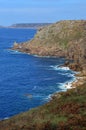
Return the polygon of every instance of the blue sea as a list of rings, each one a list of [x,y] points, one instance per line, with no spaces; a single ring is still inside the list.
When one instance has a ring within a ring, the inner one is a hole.
[[[40,57],[27,54],[16,51],[14,51],[10,50],[10,49],[15,41],[19,43],[32,39],[37,31],[38,30],[32,29],[10,29],[6,28],[8,29],[0,29],[0,120],[5,119],[30,109],[41,105],[49,101],[50,99],[50,95],[51,95],[56,92],[62,91],[66,91],[66,89],[64,86],[67,82],[71,82],[75,79],[74,74],[74,72],[64,67],[62,68],[58,66],[62,65],[65,61],[65,59],[63,58]]]

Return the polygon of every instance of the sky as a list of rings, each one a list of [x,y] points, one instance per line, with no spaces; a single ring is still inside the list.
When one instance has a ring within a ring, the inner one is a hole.
[[[53,23],[61,20],[65,20],[86,19],[86,0],[0,0],[0,25],[3,25],[8,26],[12,24],[19,23]]]

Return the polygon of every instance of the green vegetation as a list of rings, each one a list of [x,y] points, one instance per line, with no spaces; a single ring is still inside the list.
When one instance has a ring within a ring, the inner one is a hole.
[[[67,91],[68,92],[61,92],[58,94],[53,95],[52,100],[46,104],[37,108],[33,109],[29,111],[16,116],[10,119],[3,121],[0,122],[0,130],[86,130],[86,84],[83,85],[78,87]]]
[[[41,37],[43,37],[43,41],[44,39],[46,44],[47,37],[50,41],[49,45],[51,42],[52,44],[57,43],[59,42],[60,43],[64,43],[60,45],[62,46],[62,45],[64,46],[65,41],[67,45],[71,40],[73,41],[78,40],[84,36],[83,34],[85,34],[84,24],[82,24],[86,22],[84,21],[62,21],[60,22],[56,22],[58,23],[54,24],[42,29],[43,30],[39,30],[35,37],[36,39],[36,37],[42,40]],[[52,43],[52,39],[53,39],[53,43]]]

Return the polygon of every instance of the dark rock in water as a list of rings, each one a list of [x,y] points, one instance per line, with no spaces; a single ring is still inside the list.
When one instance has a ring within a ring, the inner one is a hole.
[[[70,63],[68,66],[69,68],[75,71],[82,71],[82,66],[80,64],[74,63]]]

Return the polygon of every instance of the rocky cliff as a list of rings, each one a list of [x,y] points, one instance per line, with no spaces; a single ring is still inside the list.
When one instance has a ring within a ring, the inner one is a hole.
[[[86,20],[69,20],[67,21],[61,21],[56,23],[40,29],[38,31],[34,38],[30,41],[23,43],[19,44],[15,43],[13,49],[15,49],[24,52],[28,53],[35,54],[42,56],[53,56],[66,57],[66,58],[74,60],[76,63],[80,64],[84,63],[83,64],[84,67],[86,63]]]

